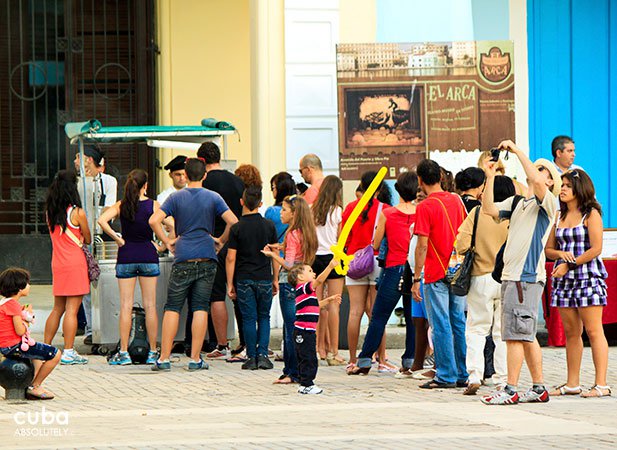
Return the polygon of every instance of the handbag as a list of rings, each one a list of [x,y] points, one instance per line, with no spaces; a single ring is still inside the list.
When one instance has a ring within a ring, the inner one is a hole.
[[[379,202],[377,213],[375,220],[371,243],[367,246],[358,250],[354,253],[354,257],[350,262],[347,274],[351,279],[360,279],[368,275],[373,272],[375,263],[374,258],[374,250],[372,245],[376,230],[378,221],[384,203]]]
[[[81,248],[85,256],[88,271],[88,275],[90,282],[95,282],[99,279],[101,271],[98,263],[86,245],[85,245],[76,237],[67,225],[65,232],[70,237],[73,242]]]
[[[455,273],[451,282],[451,290],[455,295],[464,296],[468,294],[470,288],[471,274],[475,256],[475,241],[477,228],[481,206],[476,206],[475,211],[474,224],[472,234],[470,247],[464,257],[463,261]]]
[[[439,261],[441,266],[444,271],[444,277],[443,279],[448,286],[451,286],[455,274],[463,262],[463,258],[460,256],[456,250],[456,238],[453,244],[453,249],[449,259],[448,267],[446,268],[441,260],[437,251],[433,243],[429,238],[428,240],[432,247]],[[456,232],[455,232],[451,221],[445,206],[441,200],[433,197],[433,198],[439,202],[444,210],[445,215],[447,219],[453,234],[456,237]],[[462,203],[461,201],[461,207],[464,207]]]

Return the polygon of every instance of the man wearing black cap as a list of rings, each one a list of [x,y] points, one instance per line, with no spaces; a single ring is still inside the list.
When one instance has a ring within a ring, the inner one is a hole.
[[[187,183],[185,168],[186,155],[178,155],[169,162],[163,169],[169,171],[169,176],[172,181],[172,186],[161,192],[157,197],[157,201],[162,205],[167,198],[173,193],[185,187]]]

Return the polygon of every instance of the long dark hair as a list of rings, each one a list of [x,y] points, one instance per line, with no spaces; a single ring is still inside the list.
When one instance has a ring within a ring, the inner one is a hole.
[[[600,215],[602,214],[601,207],[596,198],[595,192],[595,188],[591,179],[582,169],[574,169],[566,172],[561,176],[562,180],[565,179],[569,181],[574,195],[578,202],[578,208],[583,216],[590,214],[593,209],[597,210]],[[566,218],[568,211],[567,205],[560,200],[560,219],[563,220]]]
[[[316,226],[325,226],[329,214],[338,207],[342,207],[342,196],[343,184],[340,178],[334,175],[330,175],[325,177],[321,184],[318,196],[315,202],[312,206],[312,210]]]
[[[133,222],[137,211],[140,197],[140,191],[148,181],[148,176],[147,172],[141,169],[134,169],[129,174],[124,187],[124,196],[120,205],[120,214],[122,218]]]
[[[377,171],[368,171],[363,173],[361,177],[360,188],[362,192],[366,192],[368,188],[374,179],[377,175]],[[368,220],[368,216],[374,201],[375,193],[368,202],[366,206],[360,215],[361,221],[363,224]],[[377,187],[376,193],[379,193],[382,187],[382,183]]]
[[[286,172],[280,172],[272,177],[271,182],[271,187],[275,187],[277,191],[275,201],[275,205],[280,206],[285,198],[288,196],[295,195],[296,193],[296,186],[291,175]]]
[[[74,171],[67,170],[60,170],[56,175],[48,189],[45,204],[45,211],[49,227],[52,233],[57,225],[61,226],[63,231],[66,230],[67,222],[67,207],[72,206],[81,207],[81,202],[77,188],[77,177]]]

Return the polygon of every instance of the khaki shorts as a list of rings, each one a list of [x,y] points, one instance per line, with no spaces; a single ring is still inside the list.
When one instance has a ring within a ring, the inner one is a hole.
[[[544,283],[540,282],[534,283],[520,282],[520,293],[517,286],[517,282],[504,280],[501,285],[502,303],[502,341],[523,341],[532,342],[535,340],[537,329],[537,319],[540,302],[544,288]]]

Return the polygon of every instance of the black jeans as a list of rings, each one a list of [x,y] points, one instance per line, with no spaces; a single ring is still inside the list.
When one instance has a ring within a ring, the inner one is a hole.
[[[318,362],[316,350],[316,332],[294,328],[294,341],[298,363],[299,382],[301,386],[306,387],[312,386],[318,370]]]

